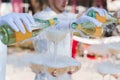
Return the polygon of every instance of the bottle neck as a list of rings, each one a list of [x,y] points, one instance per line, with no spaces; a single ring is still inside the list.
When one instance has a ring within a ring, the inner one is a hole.
[[[81,24],[75,23],[75,22],[71,24],[72,29],[76,29],[81,30],[82,26],[81,28]]]
[[[40,18],[34,18],[35,22],[40,23],[41,23],[46,27],[52,26],[58,23],[58,22],[57,18],[50,19],[46,20],[38,19]]]
[[[58,23],[58,19],[57,18],[54,18],[49,20],[48,19],[50,26],[52,26]]]
[[[100,16],[99,13],[98,13],[93,10],[90,11],[86,14],[91,17],[96,19],[101,22],[104,23],[106,22],[106,16]]]
[[[96,12],[93,10],[90,11],[86,14],[91,17],[96,18]]]

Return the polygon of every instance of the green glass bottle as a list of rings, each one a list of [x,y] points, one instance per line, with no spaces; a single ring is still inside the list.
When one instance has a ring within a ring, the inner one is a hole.
[[[11,26],[6,25],[2,25],[0,28],[0,40],[6,45],[11,45],[11,44],[19,42],[24,40],[35,36],[39,34],[39,32],[43,30],[43,29],[53,25],[57,24],[57,18],[52,18],[54,19],[47,20],[35,19],[35,24],[34,24],[30,27],[32,27],[32,32],[28,32],[27,29],[25,34],[23,34],[20,32],[16,32],[9,27]]]
[[[58,19],[56,18],[51,19],[47,20],[43,20],[38,18],[34,18],[34,19],[37,24],[35,25],[43,25],[45,26],[40,26],[44,28],[50,26],[56,25],[58,23]]]
[[[100,37],[103,33],[103,28],[101,27],[96,27],[96,25],[95,24],[90,22],[86,22],[79,24],[74,22],[74,23],[71,24],[72,29],[75,29],[80,31],[86,35],[88,36],[95,37]]]
[[[114,23],[118,24],[119,22],[120,24],[120,20],[119,19],[114,17],[108,13],[104,16],[100,16],[99,13],[98,13],[93,10],[92,10],[90,11],[89,11],[87,15],[94,18],[103,23],[105,24],[103,25],[108,25]]]

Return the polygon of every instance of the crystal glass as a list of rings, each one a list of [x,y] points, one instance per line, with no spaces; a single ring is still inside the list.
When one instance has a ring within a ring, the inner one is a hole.
[[[56,62],[57,51],[58,47],[58,43],[66,37],[67,31],[61,28],[61,29],[52,28],[46,31],[46,35],[49,40],[53,42],[54,46],[54,50],[53,55],[54,53],[54,58],[55,60],[54,61]]]

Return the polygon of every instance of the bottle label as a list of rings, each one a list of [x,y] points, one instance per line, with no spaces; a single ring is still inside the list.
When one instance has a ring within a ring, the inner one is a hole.
[[[25,31],[27,32],[24,34],[20,32],[15,32],[16,40],[16,42],[19,42],[32,37],[32,32]]]
[[[50,22],[50,26],[53,26],[55,23],[56,22],[52,19],[50,19],[49,22]]]
[[[106,22],[106,16],[100,16],[97,12],[96,14],[96,19],[101,22],[104,23]]]
[[[16,40],[16,42],[19,42],[32,37],[32,32],[28,32],[24,24],[24,27],[26,31],[26,33],[24,34],[20,32],[15,32]]]
[[[82,25],[78,24],[77,29],[80,30],[81,30],[81,26]]]
[[[100,37],[102,35],[103,31],[102,27],[98,27],[97,25],[94,35],[94,37]]]

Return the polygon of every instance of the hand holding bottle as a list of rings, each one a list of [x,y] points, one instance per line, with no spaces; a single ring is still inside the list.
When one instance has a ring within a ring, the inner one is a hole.
[[[82,15],[82,16],[75,20],[74,22],[79,23],[91,22],[95,24],[97,26],[101,26],[102,24],[102,23],[95,19],[86,15]]]
[[[24,26],[25,24],[26,28],[30,33],[31,31],[31,26],[34,22],[34,21],[33,17],[26,13],[10,13],[10,14],[3,16],[0,17],[0,25],[6,24],[10,26],[11,28],[17,32],[20,31],[20,32],[25,33],[26,31]],[[24,25],[23,25],[23,24],[24,24]]]
[[[77,30],[81,33],[82,33],[83,37],[86,36],[97,37],[101,37],[104,33],[104,27],[103,26],[104,24],[99,20],[90,16],[84,15],[84,14],[76,20],[72,25],[72,29],[73,28]],[[105,18],[100,18],[103,19]]]
[[[83,14],[86,15],[92,10],[98,13],[99,13],[100,16],[105,16],[107,13],[108,12],[104,9],[99,8],[95,7],[92,7],[90,8]]]
[[[60,28],[61,30],[61,28],[67,30],[67,29],[71,29],[75,31],[76,33],[76,31],[80,33],[80,35],[85,34],[85,36],[98,36],[102,34],[102,26],[101,28],[102,23],[93,18],[92,18],[88,16],[85,16],[85,15],[81,17],[74,21],[70,21],[60,20],[59,18],[59,23],[57,25],[53,26],[58,29]]]
[[[58,19],[58,24],[53,27],[59,28],[70,29],[72,27],[70,27],[72,23],[76,23],[79,24],[87,22],[90,22],[96,25],[97,26],[101,26],[102,24],[102,23],[95,19],[91,17],[84,15],[82,16],[77,19],[73,21],[67,20]]]
[[[30,18],[31,17],[23,14],[19,14],[18,19],[17,19],[15,24],[15,21],[12,19],[16,18],[14,17],[15,15],[14,13],[14,15],[10,17],[8,16],[6,16],[2,18],[2,20],[4,24],[1,24],[0,29],[0,39],[3,43],[7,45],[11,45],[11,44],[23,41],[23,40],[31,38],[38,35],[43,29],[56,24],[57,23],[57,19],[44,20],[38,19],[37,20],[35,23],[36,24],[31,24],[35,21],[31,19],[33,18],[32,17]],[[10,22],[7,23],[6,19],[4,18],[7,18],[8,17]],[[21,26],[18,25],[22,24],[21,25]],[[19,31],[20,29],[21,31],[21,32]],[[32,27],[32,32],[31,30]],[[26,20],[25,18],[26,16]],[[25,27],[25,31],[24,29]],[[11,29],[12,28],[14,29]],[[26,34],[23,34],[24,33]]]

